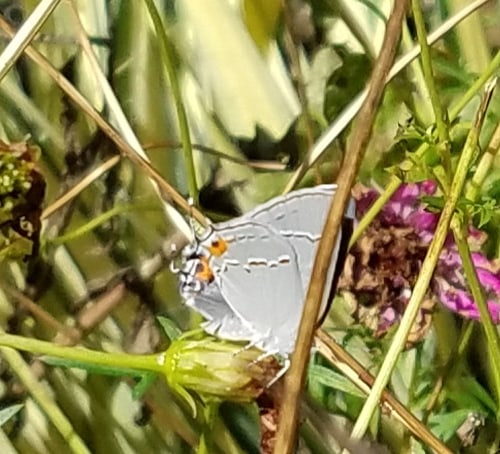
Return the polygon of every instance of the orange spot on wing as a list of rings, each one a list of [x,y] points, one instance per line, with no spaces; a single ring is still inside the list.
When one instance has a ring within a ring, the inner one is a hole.
[[[214,256],[219,257],[227,251],[228,245],[226,241],[220,238],[221,239],[213,240],[208,248],[209,252]]]

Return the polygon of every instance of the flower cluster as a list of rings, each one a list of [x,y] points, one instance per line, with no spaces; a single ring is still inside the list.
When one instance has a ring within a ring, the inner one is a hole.
[[[39,153],[39,149],[23,142],[10,144],[0,141],[0,262],[6,259],[14,260],[38,254],[39,234],[41,228],[40,213],[45,191],[45,181],[36,166]]]
[[[362,237],[351,250],[339,288],[353,293],[357,303],[356,314],[359,320],[369,326],[379,335],[383,335],[403,314],[422,263],[434,234],[440,213],[427,210],[422,200],[422,196],[433,196],[438,188],[433,180],[402,185],[380,212]],[[479,319],[479,311],[468,289],[460,257],[453,236],[449,234],[439,258],[428,297],[422,306],[419,318],[414,326],[410,343],[419,340],[430,325],[432,308],[436,299],[455,312],[470,319]],[[472,257],[479,279],[487,295],[489,311],[495,323],[500,322],[500,262],[488,260],[478,249],[484,241],[486,235],[471,227],[469,233],[469,243],[473,252]],[[355,194],[358,219],[362,217],[378,196],[375,190],[358,186]]]

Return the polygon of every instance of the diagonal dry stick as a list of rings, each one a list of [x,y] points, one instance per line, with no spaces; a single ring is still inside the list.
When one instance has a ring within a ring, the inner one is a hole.
[[[312,277],[307,294],[294,352],[292,356],[291,366],[285,380],[285,388],[274,453],[279,454],[293,454],[295,447],[301,394],[305,378],[305,373],[315,330],[321,301],[325,286],[325,280],[343,216],[338,214],[344,212],[350,198],[350,189],[354,182],[368,142],[370,137],[378,106],[381,100],[387,75],[393,63],[400,37],[402,24],[408,4],[407,0],[396,1],[387,25],[384,40],[379,57],[376,62],[372,73],[367,96],[353,128],[352,138],[347,149],[346,158],[340,174],[341,183],[332,201],[313,267]]]
[[[296,169],[288,182],[283,192],[287,193],[291,191],[303,177],[308,168],[312,166],[320,157],[328,147],[348,125],[358,112],[363,102],[366,98],[367,93],[366,89],[357,95],[332,124],[321,135],[316,141],[312,148],[308,152],[300,166]],[[450,17],[435,30],[427,36],[427,42],[429,46],[434,44],[457,25],[491,0],[475,0],[465,6],[458,12]],[[420,54],[420,46],[417,45],[396,61],[387,77],[386,84],[390,81]]]
[[[363,391],[368,394],[376,379],[359,363],[322,329],[316,330],[315,345],[319,352],[333,365]],[[452,451],[440,440],[415,416],[395,397],[389,391],[384,390],[382,394],[381,401],[384,413],[386,412],[399,421],[416,437],[437,453],[444,454],[452,454]]]
[[[169,201],[169,199],[186,212],[191,213],[194,218],[203,225],[206,225],[207,221],[205,217],[196,208],[191,206],[161,175],[157,170],[152,167],[150,163],[136,153],[129,143],[110,125],[81,93],[39,52],[33,46],[29,45],[25,51],[29,58],[43,68],[46,72],[75,104],[91,118],[116,145],[123,154],[129,159],[157,184],[165,200]],[[4,18],[0,16],[0,28],[10,37],[14,36],[14,31]]]

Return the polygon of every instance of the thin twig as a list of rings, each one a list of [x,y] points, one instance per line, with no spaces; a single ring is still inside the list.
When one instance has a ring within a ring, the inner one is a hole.
[[[424,76],[434,112],[435,120],[439,142],[438,148],[442,157],[442,162],[446,172],[447,177],[451,178],[452,169],[451,164],[450,149],[449,124],[447,112],[443,107],[436,88],[433,71],[430,50],[426,38],[426,34],[425,23],[421,7],[419,0],[412,0],[412,8],[417,34],[418,41],[421,49],[421,59]]]
[[[121,157],[118,155],[109,159],[100,165],[83,178],[74,186],[67,191],[60,197],[49,205],[48,207],[44,209],[40,217],[42,220],[48,218],[63,206],[76,197],[93,182],[119,162]]]
[[[291,191],[304,175],[309,167],[316,161],[352,120],[358,112],[368,93],[364,90],[344,109],[337,119],[317,140],[302,163],[289,180],[285,188],[284,193]],[[454,28],[457,24],[465,19],[475,11],[491,0],[478,0],[463,8],[460,12],[451,17],[434,31],[428,35],[427,41],[428,45],[432,45],[442,37],[446,33]],[[387,83],[391,80],[403,69],[420,54],[420,46],[416,46],[396,62],[387,77]],[[450,109],[450,120],[453,116],[454,110]],[[463,105],[457,107],[459,113],[463,109]]]
[[[364,392],[369,393],[375,379],[369,372],[327,334],[321,329],[317,329],[315,343],[318,351]],[[396,418],[416,437],[420,439],[435,451],[444,454],[451,454],[452,452],[420,421],[400,402],[388,391],[384,390],[381,400],[385,408]]]
[[[305,377],[306,366],[313,338],[321,301],[325,286],[325,279],[335,245],[342,218],[339,214],[344,212],[350,198],[350,189],[355,180],[365,149],[370,137],[378,106],[381,101],[387,75],[393,63],[400,37],[402,23],[406,13],[408,1],[397,1],[387,24],[382,50],[373,70],[367,96],[353,130],[352,140],[349,145],[341,175],[343,183],[336,193],[331,204],[313,267],[312,277],[307,294],[294,352],[292,356],[291,366],[285,380],[285,390],[274,453],[292,454],[295,445],[301,394]]]
[[[60,2],[60,0],[41,0],[23,24],[15,34],[8,34],[12,39],[0,55],[0,81],[2,80],[29,44]]]
[[[206,218],[200,211],[193,207],[159,174],[157,170],[152,167],[150,163],[136,153],[129,143],[125,141],[119,133],[110,125],[66,78],[39,52],[33,46],[28,46],[25,51],[29,58],[42,67],[45,71],[56,83],[76,105],[90,117],[116,145],[124,155],[128,157],[131,161],[146,173],[158,186],[166,200],[170,199],[187,213],[191,213],[195,219],[203,225],[207,224]],[[0,16],[0,26],[9,36],[13,36],[14,32],[11,26]]]

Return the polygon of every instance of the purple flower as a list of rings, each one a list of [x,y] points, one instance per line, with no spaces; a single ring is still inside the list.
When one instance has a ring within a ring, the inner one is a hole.
[[[479,319],[479,312],[473,299],[469,292],[462,266],[462,262],[455,245],[444,248],[440,256],[433,280],[433,287],[441,302],[447,307],[463,316],[473,319]],[[487,300],[488,308],[494,322],[499,324],[500,318],[500,274],[498,271],[498,265],[493,261],[489,261],[481,252],[473,252],[471,255],[479,281],[483,287]]]
[[[439,214],[427,211],[421,201],[422,196],[427,196],[434,195],[437,189],[436,183],[430,180],[419,183],[402,184],[377,216],[383,226],[406,227],[412,227],[415,231],[422,239],[430,241],[433,235],[439,218]],[[361,193],[361,199],[357,200],[357,214],[361,217],[378,197],[378,192],[373,189],[367,189]]]
[[[369,320],[369,324],[377,334],[382,335],[402,316],[429,245],[434,235],[439,218],[439,213],[428,211],[421,197],[435,195],[438,187],[433,180],[401,185],[350,252],[350,260],[338,287],[354,294],[358,303],[357,314],[360,321]],[[433,295],[448,308],[467,318],[479,319],[479,311],[468,289],[460,257],[452,234],[447,237],[435,271],[429,295],[419,317],[421,324],[413,329],[420,336],[430,324],[429,315],[432,308],[431,300]],[[468,241],[472,251],[472,258],[480,282],[487,298],[489,311],[495,323],[500,323],[500,261],[489,261],[480,249],[486,238],[486,234],[470,226]],[[357,214],[360,218],[379,196],[375,190],[362,187],[355,190]]]

